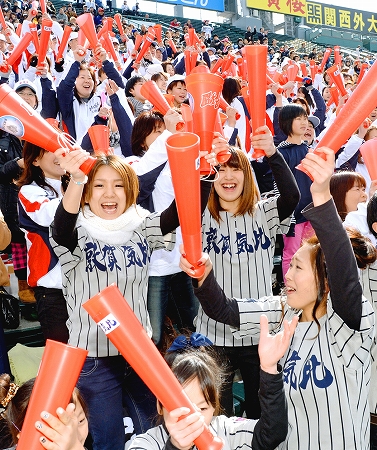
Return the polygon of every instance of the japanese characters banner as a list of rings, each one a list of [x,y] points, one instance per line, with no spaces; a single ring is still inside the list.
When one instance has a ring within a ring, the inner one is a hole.
[[[246,4],[248,8],[258,9],[265,10],[272,12],[298,16],[305,17],[307,8],[306,6],[307,2],[306,0],[246,0]]]
[[[174,5],[179,5],[197,8],[211,10],[215,10],[221,12],[225,11],[224,10],[224,0],[159,0],[159,2],[164,3],[166,3]]]
[[[372,34],[377,34],[377,13],[356,10],[348,8],[309,1],[306,1],[307,12],[305,24],[309,26],[315,26],[334,27],[343,30]]]

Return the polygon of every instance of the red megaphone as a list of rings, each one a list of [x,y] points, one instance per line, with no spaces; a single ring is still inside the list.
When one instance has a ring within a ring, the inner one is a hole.
[[[296,64],[290,63],[287,68],[287,75],[288,81],[295,81],[298,74],[299,67]]]
[[[339,97],[338,90],[336,86],[333,86],[329,88],[330,90],[330,94],[331,96],[327,103],[327,106],[330,106],[333,102],[337,107],[339,103]]]
[[[193,133],[193,119],[192,112],[190,106],[182,102],[181,107],[181,114],[184,121],[185,126],[183,131],[191,133]]]
[[[158,43],[162,42],[162,25],[160,24],[155,24],[153,28],[154,28],[154,30]]]
[[[52,31],[52,20],[50,19],[42,19],[42,22],[40,40],[38,54],[38,65],[40,66],[45,60],[48,48],[50,36]]]
[[[32,36],[31,34],[27,32],[23,36],[9,57],[6,62],[7,65],[13,66],[18,59],[21,55],[26,49],[29,45],[32,40]]]
[[[118,29],[120,36],[124,35],[124,29],[122,23],[122,18],[121,14],[117,13],[114,15],[114,19]]]
[[[361,68],[360,71],[357,81],[357,85],[360,84],[360,83],[366,72],[369,66],[369,64],[367,63],[363,63]]]
[[[311,75],[311,79],[314,81],[315,76],[317,73],[317,66],[314,60],[310,60],[309,65]]]
[[[45,0],[39,0],[39,4],[41,9],[42,14],[46,14],[47,12]]]
[[[340,67],[340,66],[342,62],[342,58],[340,52],[340,46],[334,46],[334,64]]]
[[[204,151],[211,152],[214,133],[215,124],[220,101],[220,96],[222,91],[224,80],[218,75],[214,74],[207,72],[192,73],[186,77],[185,81],[193,114],[193,119],[194,131],[200,138],[200,150]],[[213,170],[209,163],[203,158],[201,158],[200,165],[200,174],[210,174]]]
[[[303,77],[307,77],[308,75],[308,73],[306,63],[302,63],[304,62],[300,63],[301,72]]]
[[[109,145],[109,127],[105,125],[94,125],[88,128],[88,132],[93,148],[95,155],[106,155],[113,154],[113,149]]]
[[[360,149],[359,149],[372,181],[377,179],[377,138],[372,138],[367,141],[361,145]]]
[[[58,407],[66,408],[69,402],[86,358],[88,351],[48,339],[46,345],[42,358],[38,374],[35,381],[17,446],[18,449],[25,450],[43,450],[44,448],[40,442],[41,435],[37,430],[35,425],[36,421],[41,421],[41,411],[47,411],[54,416]]]
[[[347,91],[345,89],[343,79],[340,71],[338,65],[334,65],[327,69],[327,73],[329,76],[331,80],[337,87],[341,95],[342,96],[343,96],[347,95]]]
[[[228,107],[230,107],[230,106],[225,100],[222,95],[220,97],[219,108],[223,110],[225,112]],[[241,116],[240,115],[237,111],[236,116],[236,120],[239,120]]]
[[[30,24],[29,22],[29,29],[32,36],[33,42],[35,49],[35,50],[38,54],[39,46],[38,33],[36,24],[31,22]]]
[[[27,141],[51,152],[55,152],[58,148],[66,148],[68,151],[73,150],[73,146],[64,135],[54,128],[48,123],[18,95],[14,91],[7,83],[0,86],[0,128],[9,133]],[[79,167],[87,175],[97,159],[90,157]]]
[[[184,406],[190,408],[190,414],[197,410],[187,396],[182,387],[144,329],[115,284],[111,285],[103,290],[83,304],[83,307],[105,333],[107,337],[129,363],[144,382],[168,411]],[[221,450],[223,446],[223,441],[213,435],[205,424],[204,431],[193,441],[199,450]]]
[[[93,50],[95,49],[98,42],[97,36],[93,19],[93,15],[90,13],[86,13],[79,15],[76,20],[76,22],[88,40]]]
[[[155,37],[154,32],[149,31],[137,56],[135,60],[134,65],[139,64],[152,43],[153,42]],[[135,43],[135,48],[136,46],[136,41]]]
[[[6,24],[2,9],[1,7],[0,10],[0,22],[2,26],[2,31],[4,31],[7,27],[8,29],[8,25]]]
[[[211,69],[210,72],[216,74],[222,66],[224,60],[221,58],[219,58]]]
[[[140,91],[141,95],[153,105],[161,114],[165,115],[171,107],[164,96],[161,92],[157,85],[154,81],[151,80],[144,83],[141,87]],[[184,122],[179,122],[176,126],[176,131],[182,131],[184,127]]]
[[[65,50],[70,36],[72,31],[72,29],[69,25],[65,26],[63,34],[60,45],[59,46],[58,52],[56,56],[56,61],[59,61],[62,57]]]
[[[331,54],[332,50],[332,48],[327,48],[324,54],[321,62],[318,68],[318,72],[322,72],[323,69],[325,65]]]
[[[172,50],[173,54],[177,53],[177,49],[173,40],[174,39],[169,39],[169,42],[168,40],[169,45]]]
[[[263,45],[256,46],[252,45],[246,45],[244,48],[247,68],[248,86],[250,97],[252,100],[250,102],[250,114],[253,133],[255,133],[257,129],[266,124],[266,74],[267,46]],[[265,155],[264,151],[259,149],[254,149],[253,158],[256,159]]]
[[[362,124],[364,120],[376,106],[376,100],[374,96],[369,94],[377,88],[377,64],[373,64],[357,87],[336,117],[333,123],[329,126],[327,131],[318,144],[316,148],[327,147],[337,152],[355,130]],[[314,153],[319,154],[324,160],[326,155],[314,149]],[[300,164],[296,167],[311,176]]]

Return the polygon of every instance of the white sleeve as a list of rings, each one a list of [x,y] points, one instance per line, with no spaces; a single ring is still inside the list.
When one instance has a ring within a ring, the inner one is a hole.
[[[148,150],[138,163],[133,165],[136,173],[140,176],[151,171],[167,161],[166,141],[168,137],[172,135],[168,130],[165,130],[152,144]]]
[[[338,168],[343,164],[347,162],[358,150],[362,144],[363,143],[363,139],[356,135],[352,135],[351,137],[346,144],[343,151],[339,156],[336,161],[336,168]]]

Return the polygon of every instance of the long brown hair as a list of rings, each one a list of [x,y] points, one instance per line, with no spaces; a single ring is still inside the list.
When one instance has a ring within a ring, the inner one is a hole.
[[[364,178],[361,174],[357,172],[347,171],[338,171],[331,176],[330,183],[330,191],[337,209],[339,215],[343,222],[348,213],[345,202],[346,194],[351,189],[355,186],[366,188],[366,182]]]
[[[230,158],[223,166],[242,170],[244,174],[244,184],[238,209],[234,216],[241,216],[246,214],[253,215],[255,207],[260,198],[259,193],[252,174],[250,162],[244,153],[240,150],[236,148],[230,148],[231,156]],[[219,196],[214,186],[213,185],[208,202],[208,209],[214,219],[219,223],[221,222],[220,212],[225,210],[221,206]]]

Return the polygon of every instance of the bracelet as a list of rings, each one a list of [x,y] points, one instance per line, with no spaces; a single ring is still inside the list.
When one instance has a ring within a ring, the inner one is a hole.
[[[73,178],[72,173],[70,176],[70,180],[71,180],[77,185],[82,185],[86,184],[88,180],[88,176],[86,174],[83,181],[78,181]]]

